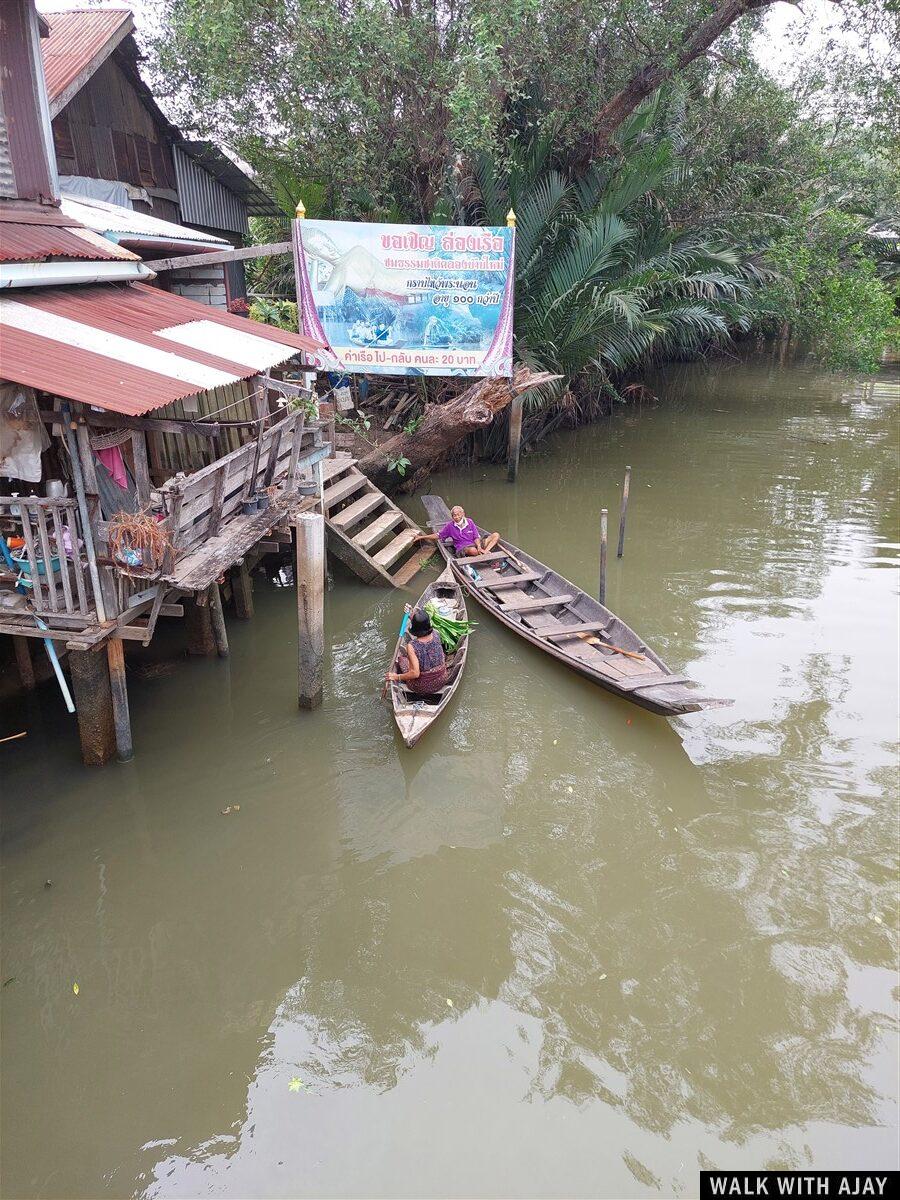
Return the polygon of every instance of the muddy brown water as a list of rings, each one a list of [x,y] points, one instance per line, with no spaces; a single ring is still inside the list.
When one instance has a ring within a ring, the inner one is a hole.
[[[668,722],[606,695],[481,617],[455,706],[415,751],[404,751],[376,694],[403,600],[339,575],[327,596],[326,704],[303,716],[295,708],[293,593],[257,582],[255,621],[230,624],[230,660],[174,662],[184,635],[175,621],[128,673],[137,758],[130,765],[82,770],[72,724],[50,684],[26,707],[0,707],[0,733],[28,726],[28,738],[2,746],[2,1196],[9,1197],[696,1196],[700,1167],[896,1168],[897,547],[897,373],[862,382],[762,364],[670,369],[653,381],[660,402],[617,411],[607,423],[557,435],[526,460],[515,489],[491,466],[439,477],[435,488],[587,588],[596,586],[599,506],[615,509],[625,463],[634,467],[625,560],[610,563],[608,600],[673,666],[736,705]]]

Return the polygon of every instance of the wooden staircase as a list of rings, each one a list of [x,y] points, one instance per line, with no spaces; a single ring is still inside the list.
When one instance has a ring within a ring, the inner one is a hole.
[[[357,468],[355,459],[345,453],[323,461],[324,505],[329,550],[365,582],[380,586],[403,587],[416,575],[423,565],[435,552],[433,544],[416,544],[414,540],[419,528]]]

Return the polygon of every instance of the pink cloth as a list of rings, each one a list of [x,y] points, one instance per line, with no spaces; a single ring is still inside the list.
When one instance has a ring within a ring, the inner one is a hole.
[[[110,474],[118,486],[124,490],[128,488],[128,480],[124,461],[120,446],[95,451],[98,458]]]

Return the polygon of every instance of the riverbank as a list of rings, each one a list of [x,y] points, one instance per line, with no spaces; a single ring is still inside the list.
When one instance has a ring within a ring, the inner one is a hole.
[[[720,365],[666,370],[651,383],[660,403],[616,410],[606,422],[552,435],[525,463],[514,489],[500,467],[478,464],[436,477],[433,487],[585,587],[594,587],[599,507],[615,507],[625,462],[634,466],[626,557],[610,569],[608,600],[671,664],[736,705],[669,723],[608,696],[481,619],[456,707],[414,752],[400,748],[376,693],[403,606],[401,596],[367,588],[337,567],[326,600],[326,702],[315,714],[296,714],[293,593],[260,582],[254,598],[260,619],[230,628],[231,658],[184,662],[177,632],[162,635],[128,673],[137,758],[95,773],[81,769],[72,723],[46,685],[29,711],[30,737],[3,750],[3,1193],[23,1197],[254,1195],[669,1195],[695,1192],[700,1166],[896,1167],[897,1067],[892,1013],[896,762],[897,374],[857,383],[803,369]]]

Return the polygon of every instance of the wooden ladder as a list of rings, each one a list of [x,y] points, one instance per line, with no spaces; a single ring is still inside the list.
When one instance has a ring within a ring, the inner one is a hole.
[[[324,504],[329,550],[365,582],[380,586],[403,587],[414,577],[435,551],[432,543],[421,544],[414,541],[419,528],[357,468],[355,459],[345,453],[340,453],[323,462]]]

